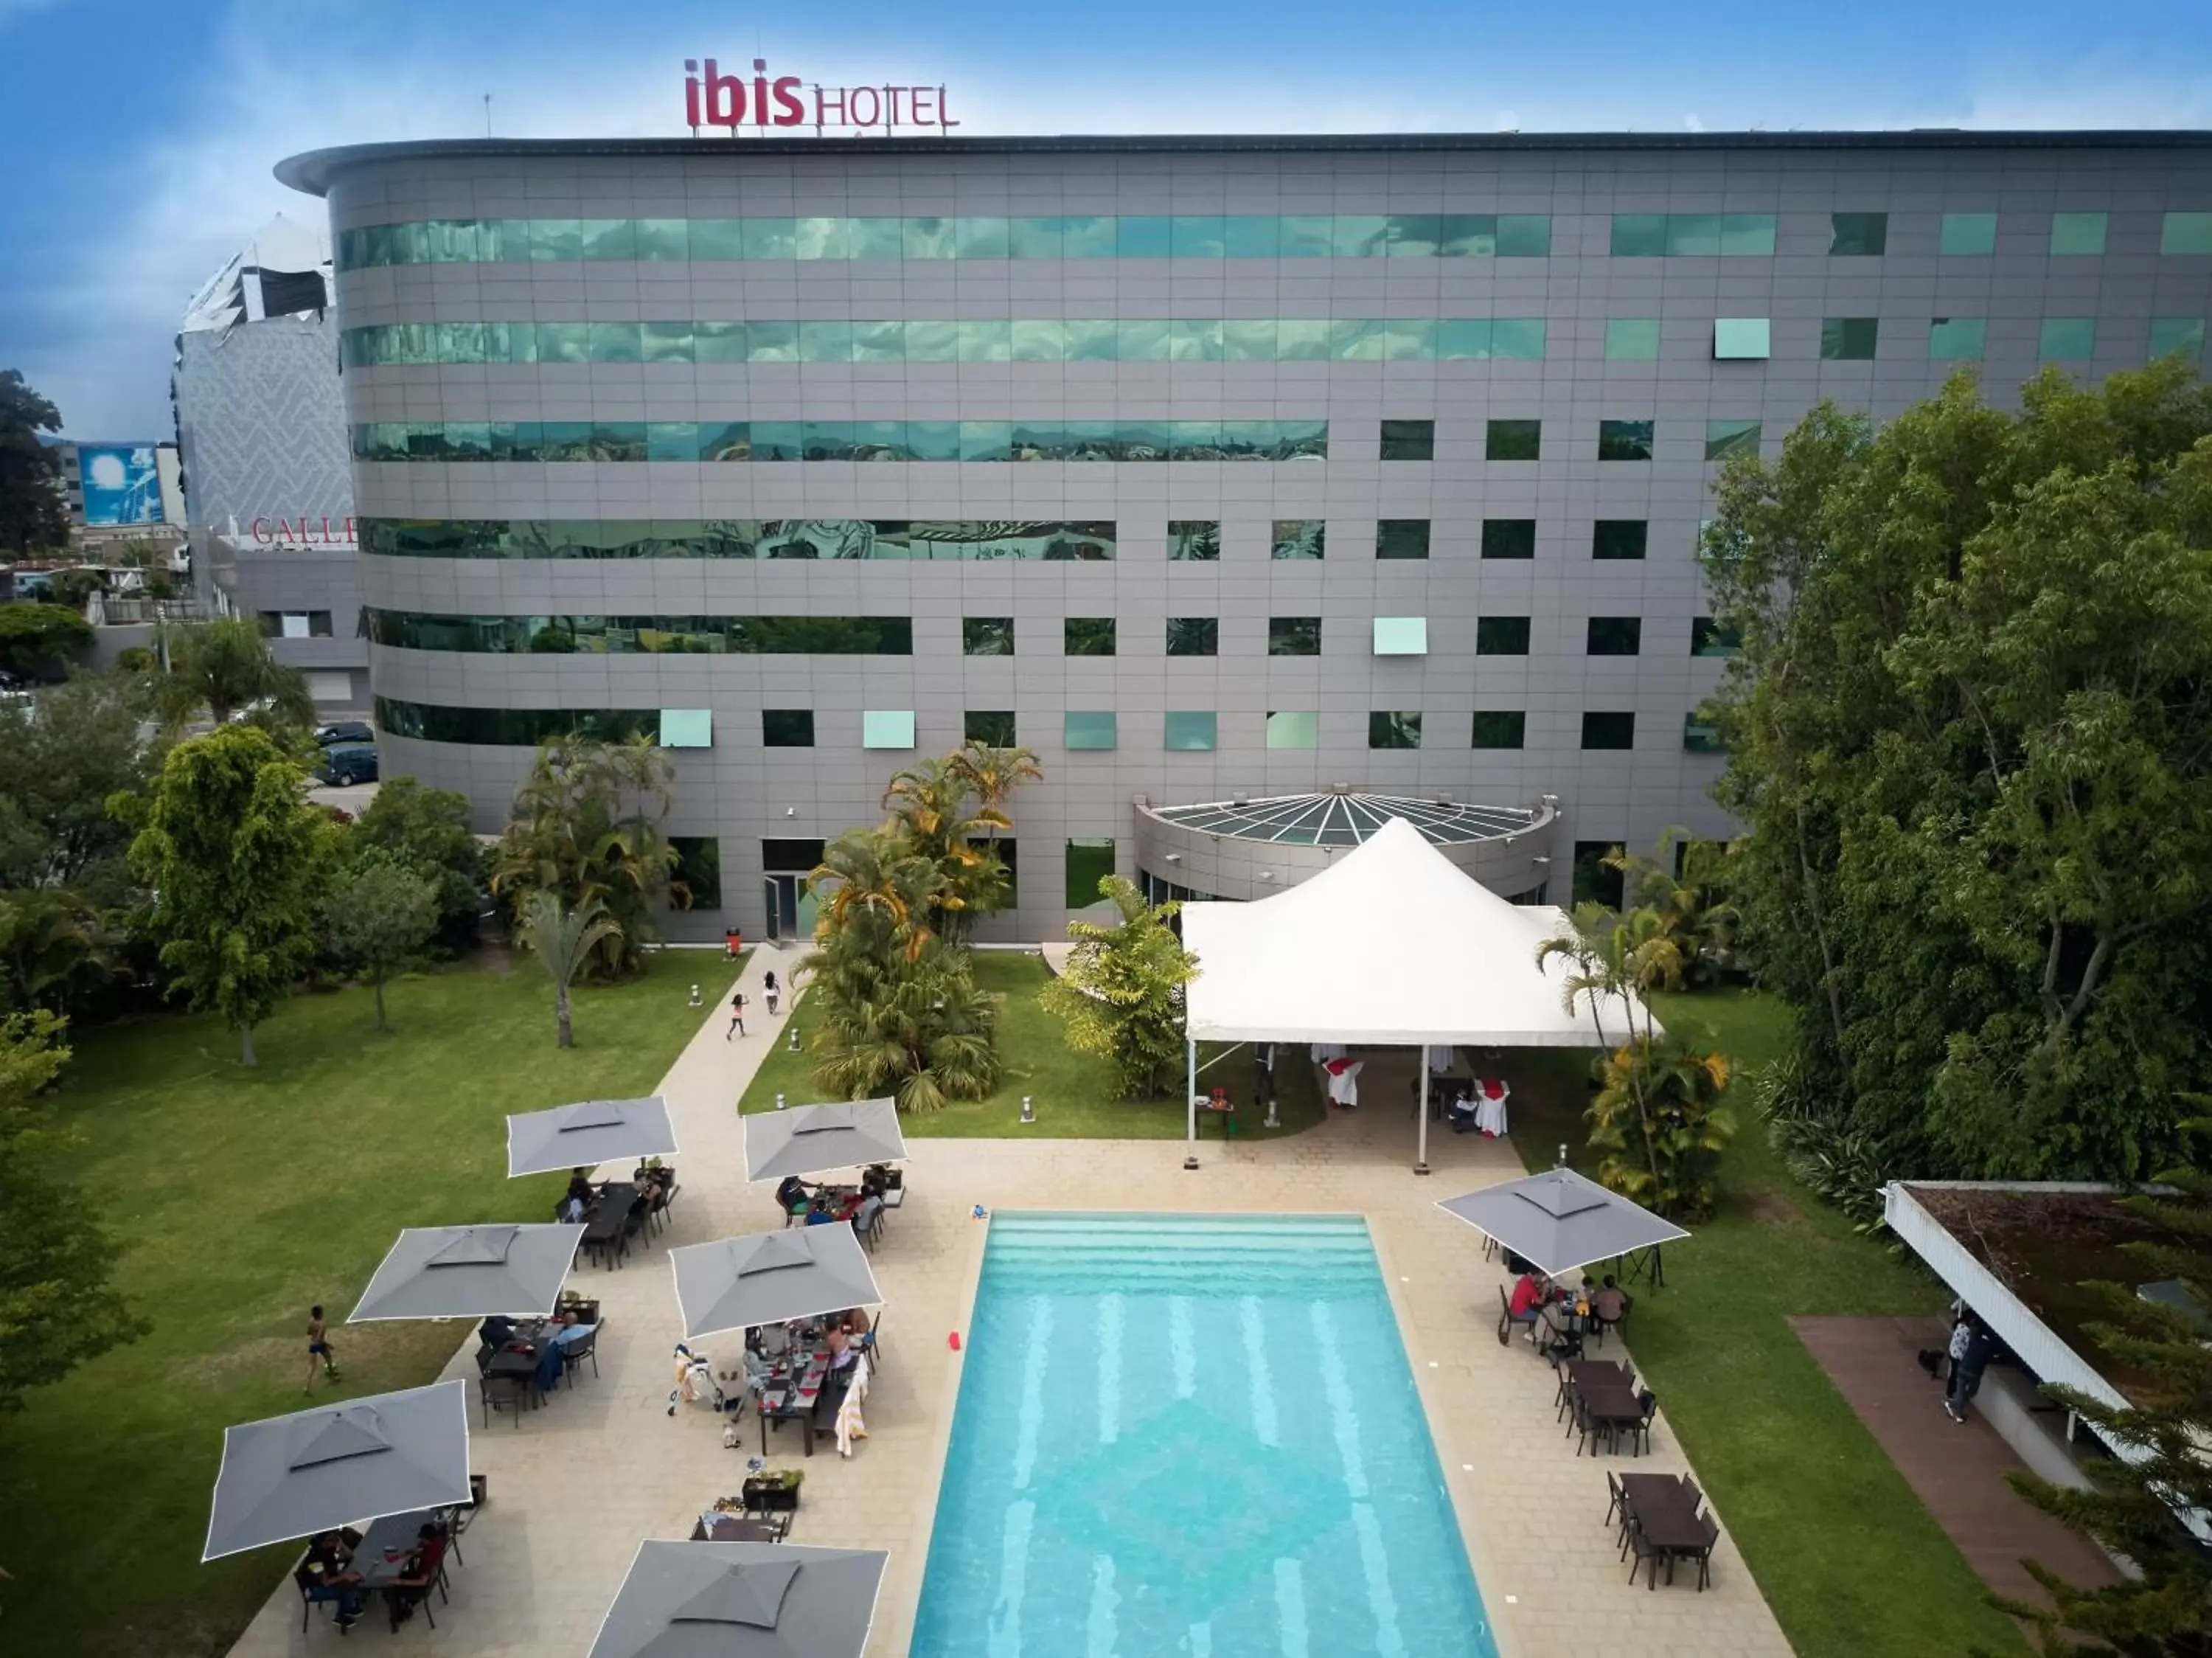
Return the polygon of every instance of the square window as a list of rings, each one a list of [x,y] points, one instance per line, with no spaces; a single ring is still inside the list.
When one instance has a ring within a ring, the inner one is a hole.
[[[1658,359],[1660,346],[1660,321],[1656,319],[1614,319],[1607,320],[1605,341],[1605,356],[1607,360],[1650,361]]]
[[[1634,617],[1592,617],[1588,619],[1586,655],[1607,656],[1637,655],[1640,653],[1640,636],[1641,619]]]
[[[1572,904],[1595,903],[1609,910],[1620,911],[1623,906],[1625,893],[1625,871],[1618,867],[1607,867],[1606,859],[1622,851],[1619,841],[1577,841],[1573,844],[1571,899]]]
[[[672,885],[680,885],[689,898],[688,908],[696,912],[720,910],[722,901],[720,862],[720,838],[710,837],[671,837],[668,844],[677,859],[671,873]],[[669,893],[670,907],[674,910],[676,893]]]
[[[1115,622],[1114,618],[1071,618],[1064,619],[1064,654],[1068,656],[1110,656],[1115,655]]]
[[[1771,326],[1769,319],[1718,319],[1715,321],[1712,354],[1715,360],[1764,360],[1770,357]]]
[[[1399,618],[1377,617],[1373,619],[1372,650],[1375,655],[1425,655],[1427,650],[1425,619],[1421,617]]]
[[[2205,318],[2153,318],[2150,325],[2148,354],[2154,358],[2175,353],[2192,359],[2203,352],[2206,334]]]
[[[1433,460],[1436,423],[1431,419],[1385,419],[1381,422],[1380,454],[1381,460],[1423,461]]]
[[[863,748],[910,750],[915,747],[915,714],[911,710],[866,710],[863,714]]]
[[[2168,211],[2163,216],[2160,252],[2166,255],[2212,254],[2212,211]]]
[[[660,711],[659,746],[664,748],[704,748],[712,747],[712,717],[710,710],[677,710],[665,709]]]
[[[2081,256],[2102,254],[2106,249],[2108,215],[2102,211],[2053,213],[2048,250],[2052,256]]]
[[[2095,348],[2096,320],[2093,318],[2050,318],[2043,320],[2039,334],[2039,356],[2040,361],[2087,359],[2094,356]]]
[[[1318,747],[1318,713],[1314,711],[1269,711],[1266,716],[1265,746],[1271,750],[1313,750]]]
[[[1170,656],[1211,657],[1218,655],[1218,621],[1212,618],[1169,618],[1166,623],[1166,655]]]
[[[1642,559],[1645,558],[1648,542],[1648,521],[1597,520],[1593,526],[1592,557],[1595,559]]]
[[[1528,655],[1532,619],[1525,616],[1486,616],[1477,619],[1475,642],[1477,655]]]
[[[1322,619],[1318,617],[1275,617],[1269,619],[1268,655],[1277,656],[1320,655]]]
[[[1382,520],[1378,522],[1375,556],[1379,559],[1426,559],[1430,553],[1431,521],[1426,520]]]
[[[1950,256],[1988,256],[1994,253],[1998,216],[1994,212],[1963,212],[1942,214],[1939,241],[1939,253]]]
[[[963,621],[963,655],[974,656],[1010,656],[1015,655],[1015,625],[1012,618],[964,618]]]
[[[1216,748],[1218,716],[1214,711],[1170,711],[1165,713],[1164,747],[1170,752],[1211,752]]]
[[[764,710],[762,713],[763,744],[763,747],[812,747],[815,742],[813,711],[810,710]]]
[[[1480,556],[1486,559],[1533,559],[1535,554],[1536,521],[1530,519],[1486,519],[1482,523]]]
[[[1486,460],[1492,461],[1539,460],[1540,453],[1540,420],[1491,419],[1486,426]]]
[[[1321,520],[1302,520],[1298,521],[1274,521],[1272,527],[1271,558],[1276,560],[1320,560],[1325,557],[1326,522]]]
[[[1700,718],[1698,713],[1693,711],[1685,716],[1683,747],[1686,752],[1703,753],[1726,753],[1718,725]]]
[[[1823,320],[1820,356],[1825,361],[1871,361],[1876,355],[1879,325],[1875,318],[1828,318]]]
[[[1960,360],[1978,358],[1984,355],[1986,328],[1985,320],[1975,318],[1937,318],[1931,320],[1929,338],[1929,357],[1931,360]]]
[[[1609,251],[1612,257],[1661,256],[1668,252],[1668,216],[1662,214],[1616,214],[1612,218]]]
[[[1886,251],[1887,214],[1877,212],[1840,212],[1832,214],[1831,256],[1879,256]]]
[[[1761,435],[1761,424],[1759,420],[1722,419],[1707,421],[1705,441],[1705,458],[1707,461],[1719,460],[1736,453],[1758,454]]]
[[[1168,525],[1168,555],[1170,561],[1218,562],[1220,555],[1220,524],[1218,521],[1170,521]]]
[[[1064,711],[1063,747],[1069,751],[1109,751],[1117,747],[1117,716],[1111,710],[1070,710]]]
[[[1583,717],[1581,747],[1584,750],[1629,750],[1634,747],[1635,714],[1629,712],[1585,712]]]
[[[1016,717],[1012,710],[966,710],[963,715],[963,742],[991,747],[1011,747],[1016,746]]]
[[[1734,630],[1723,628],[1712,616],[1693,618],[1691,638],[1691,655],[1701,657],[1730,657],[1739,655],[1741,649],[1740,637]]]
[[[1069,910],[1083,910],[1102,903],[1101,886],[1104,880],[1115,873],[1115,841],[1110,838],[1071,838],[1066,844],[1064,871],[1066,905]]]
[[[1369,747],[1372,750],[1413,750],[1420,747],[1422,716],[1419,711],[1370,711],[1369,725]]]
[[[1596,457],[1602,461],[1648,461],[1652,459],[1655,424],[1652,421],[1601,420]]]
[[[1524,746],[1526,713],[1521,710],[1479,710],[1473,716],[1473,747],[1478,749],[1519,750]]]

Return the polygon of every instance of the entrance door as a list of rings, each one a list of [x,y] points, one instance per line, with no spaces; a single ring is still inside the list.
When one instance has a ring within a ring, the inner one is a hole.
[[[799,876],[789,875],[769,875],[764,878],[763,889],[767,938],[776,942],[799,937]]]

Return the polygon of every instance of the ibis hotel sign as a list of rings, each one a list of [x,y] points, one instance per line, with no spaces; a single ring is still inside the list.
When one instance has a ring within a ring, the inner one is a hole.
[[[765,58],[751,59],[750,73],[725,71],[714,58],[684,60],[685,121],[696,132],[702,127],[725,127],[735,134],[811,129],[817,134],[830,129],[860,131],[933,131],[945,134],[962,124],[950,116],[946,87],[941,84],[831,87],[770,73]]]

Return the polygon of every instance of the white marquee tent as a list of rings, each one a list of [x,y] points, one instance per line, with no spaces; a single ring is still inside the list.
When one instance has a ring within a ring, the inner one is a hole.
[[[1277,895],[1252,903],[1191,902],[1182,910],[1183,942],[1200,958],[1200,975],[1187,989],[1193,1069],[1196,1041],[1336,1042],[1371,1045],[1596,1046],[1626,1036],[1632,1009],[1639,1031],[1647,1015],[1633,998],[1607,997],[1599,1009],[1603,1038],[1591,1019],[1591,992],[1566,1005],[1565,985],[1576,969],[1561,956],[1537,965],[1538,945],[1567,930],[1567,917],[1557,907],[1515,905],[1465,875],[1408,822],[1396,818],[1322,872]],[[1426,1109],[1422,1110],[1419,1167],[1425,1168]]]

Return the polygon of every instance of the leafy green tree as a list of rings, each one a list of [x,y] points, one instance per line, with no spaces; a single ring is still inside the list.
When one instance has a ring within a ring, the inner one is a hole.
[[[204,714],[218,726],[244,710],[250,722],[272,729],[304,729],[313,726],[316,716],[303,674],[276,661],[258,622],[246,618],[228,618],[210,622],[164,628],[163,643],[168,667],[152,675],[148,689],[152,706],[165,725],[183,726]]]
[[[119,792],[143,793],[158,773],[167,749],[142,735],[143,710],[128,677],[79,675],[40,693],[34,708],[23,700],[0,702],[0,887],[66,887],[78,889],[97,907],[112,907],[126,902],[132,883],[125,858],[132,832],[106,810],[108,798]]]
[[[0,369],[0,545],[20,559],[69,544],[70,527],[61,483],[62,460],[58,448],[40,441],[41,435],[58,435],[62,418],[56,406],[29,387],[19,369]]]
[[[1750,827],[1731,868],[1731,894],[1763,974],[1800,1012],[1796,1043],[1805,1089],[1845,1103],[1826,1132],[1850,1135],[1881,1169],[1929,1177],[2136,1179],[2172,1157],[2176,1091],[2212,1086],[2200,1012],[2212,999],[2212,393],[2170,359],[2082,389],[2049,372],[2027,386],[2017,413],[1984,407],[1966,376],[1881,430],[1824,405],[1800,424],[1774,462],[1739,455],[1724,468],[1704,556],[1717,620],[1742,640],[1713,711],[1731,757],[1718,795]]]
[[[1066,1021],[1070,1048],[1108,1059],[1115,1098],[1158,1099],[1178,1088],[1184,1069],[1184,987],[1199,974],[1199,964],[1168,923],[1182,907],[1177,902],[1148,905],[1134,883],[1115,875],[1101,880],[1099,893],[1115,905],[1121,920],[1110,925],[1078,920],[1068,923],[1074,946],[1063,974],[1045,985],[1040,1004]]]
[[[469,797],[456,791],[426,788],[410,776],[386,779],[354,824],[351,838],[356,848],[376,849],[434,884],[437,895],[437,940],[443,948],[459,951],[474,943],[483,901],[486,858],[483,847],[471,831]]]
[[[948,758],[948,765],[965,782],[981,808],[979,816],[1001,818],[1011,829],[1011,802],[1015,793],[1026,783],[1042,779],[1042,770],[1033,751],[1024,747],[1003,747],[972,741]],[[995,841],[999,826],[992,822],[987,832],[987,841]]]
[[[1600,1183],[1664,1216],[1692,1219],[1710,1214],[1715,1204],[1719,1162],[1736,1129],[1733,1115],[1717,1104],[1729,1079],[1724,1056],[1700,1051],[1680,1039],[1654,1040],[1637,1035],[1603,1061],[1599,1090],[1584,1115],[1590,1125],[1589,1145],[1600,1153]]]
[[[1008,888],[1006,870],[993,849],[977,839],[1012,826],[1010,819],[996,808],[970,808],[971,779],[951,759],[929,759],[895,773],[882,802],[892,814],[892,826],[915,855],[929,863],[933,873],[924,902],[927,924],[932,932],[953,942],[963,942],[971,931],[975,919],[1003,907]]]
[[[304,775],[265,732],[254,726],[226,725],[172,750],[148,801],[119,795],[112,805],[139,828],[130,853],[132,868],[157,896],[149,920],[173,994],[184,994],[195,1009],[216,1010],[240,1033],[242,1064],[254,1065],[253,1027],[275,1009],[295,983],[314,943],[319,878],[334,857],[335,825],[303,800]]]
[[[1617,846],[1601,858],[1603,867],[1622,872],[1626,889],[1636,908],[1650,911],[1679,956],[1684,984],[1708,986],[1736,961],[1735,944],[1741,916],[1725,891],[1727,849],[1721,842],[1689,838],[1684,831],[1669,829],[1651,856],[1632,854]]]
[[[21,1410],[27,1390],[60,1380],[73,1367],[143,1334],[145,1328],[109,1282],[119,1249],[100,1219],[94,1198],[73,1177],[77,1143],[40,1097],[65,1065],[71,1051],[61,1043],[66,1022],[41,1009],[0,1017],[0,1412]]]
[[[1540,967],[1559,957],[1570,965],[1563,986],[1563,1003],[1571,1014],[1580,1005],[1587,1010],[1601,1047],[1610,1050],[1621,1067],[1616,1078],[1611,1061],[1600,1072],[1603,1086],[1620,1085],[1621,1099],[1603,1121],[1608,1143],[1601,1147],[1594,1134],[1591,1143],[1613,1155],[1616,1167],[1622,1151],[1640,1159],[1649,1191],[1668,1188],[1662,1130],[1652,1084],[1653,1061],[1659,1051],[1658,1029],[1649,1002],[1649,991],[1679,987],[1682,975],[1681,948],[1657,911],[1639,908],[1625,915],[1587,901],[1571,912],[1568,931],[1540,942],[1534,958]],[[1618,1039],[1609,1033],[1607,1021],[1618,1015],[1623,1028]],[[1626,1193],[1617,1175],[1604,1183]],[[1639,1031],[1634,1014],[1640,1006],[1644,1023]],[[1624,1116],[1631,1126],[1616,1129]]]
[[[102,917],[77,893],[64,887],[0,888],[0,1012],[48,1006],[58,1011],[67,1006],[73,992],[94,988],[116,970],[115,941]]]
[[[91,648],[95,631],[78,612],[59,604],[27,601],[0,602],[0,667],[25,679],[52,680],[60,678],[70,659]]]
[[[363,854],[331,887],[324,905],[325,939],[337,960],[369,983],[374,992],[377,1030],[388,1030],[384,988],[392,972],[421,952],[438,924],[438,891],[433,882],[417,875],[389,852],[374,850]]]
[[[532,892],[525,900],[519,930],[520,942],[546,972],[554,987],[554,1009],[559,1047],[573,1047],[572,987],[597,948],[619,932],[619,926],[597,898],[588,898],[573,910],[568,907],[558,893],[545,888]]]

